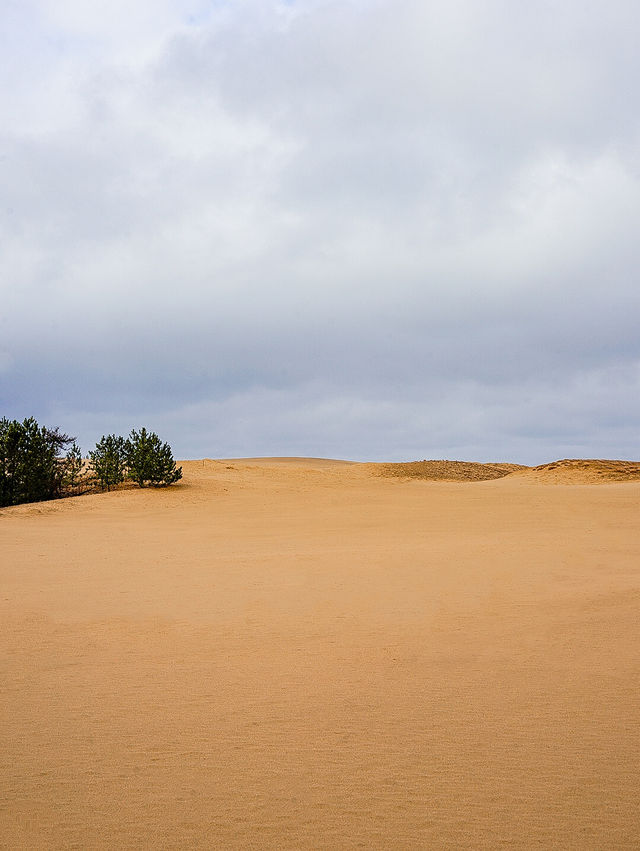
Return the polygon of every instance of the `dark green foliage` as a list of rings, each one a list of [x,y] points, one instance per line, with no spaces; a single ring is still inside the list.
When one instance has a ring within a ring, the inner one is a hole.
[[[129,478],[138,483],[139,487],[144,487],[147,482],[154,486],[170,485],[182,478],[182,468],[176,468],[171,449],[167,443],[162,443],[156,433],[149,433],[143,427],[139,432],[132,430],[125,444],[125,452]]]
[[[1,418],[0,423],[0,506],[16,505],[22,503],[39,501],[56,498],[62,494],[65,475],[65,463],[61,456],[74,439],[56,429],[40,427],[34,418],[27,418],[22,422]]]
[[[114,434],[103,436],[90,455],[90,462],[87,470],[80,448],[74,439],[54,428],[40,427],[33,417],[22,422],[1,418],[0,423],[0,508],[2,507],[84,493],[97,487],[108,490],[128,478],[143,486],[147,484],[158,486],[169,485],[182,479],[182,468],[176,468],[171,449],[167,443],[162,443],[157,435],[143,428],[138,432],[133,430],[127,440]]]
[[[114,434],[103,436],[96,446],[95,450],[89,452],[90,466],[99,482],[102,488],[109,490],[111,486],[118,484],[124,480],[126,468],[125,449],[125,442],[123,438]]]
[[[82,476],[84,464],[80,448],[74,440],[65,457],[62,463],[63,473],[63,484],[74,492],[82,482]]]

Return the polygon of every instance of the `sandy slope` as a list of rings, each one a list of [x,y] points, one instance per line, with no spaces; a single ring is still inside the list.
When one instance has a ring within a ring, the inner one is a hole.
[[[515,474],[491,481],[452,483],[385,478],[371,465],[276,460],[187,462],[184,483],[166,491],[126,491],[0,511],[1,719],[0,730],[0,845],[7,848],[637,848],[640,843],[640,617],[640,483],[549,485],[538,477]]]

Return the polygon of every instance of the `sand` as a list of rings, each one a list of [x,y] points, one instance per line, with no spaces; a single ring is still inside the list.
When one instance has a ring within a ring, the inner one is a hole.
[[[184,463],[184,482],[165,490],[126,490],[0,511],[1,718],[0,731],[0,846],[7,849],[220,848],[290,849],[371,848],[637,848],[640,844],[640,481],[604,481],[587,470],[565,482],[557,469],[517,472],[490,481],[430,481],[382,475],[379,467],[311,459],[211,460]]]

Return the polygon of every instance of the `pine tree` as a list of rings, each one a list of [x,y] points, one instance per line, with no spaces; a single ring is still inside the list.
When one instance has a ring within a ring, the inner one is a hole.
[[[132,430],[125,445],[125,452],[129,478],[138,483],[139,487],[144,487],[146,482],[154,486],[163,486],[172,484],[182,478],[182,468],[176,468],[171,449],[167,443],[162,443],[157,434],[148,432],[144,426],[139,432]]]
[[[101,437],[95,449],[89,453],[90,465],[102,487],[110,490],[111,486],[121,483],[124,479],[126,470],[125,447],[125,442],[123,438],[114,434]]]
[[[73,492],[80,483],[84,466],[81,450],[77,443],[74,441],[62,462],[63,474],[63,482],[64,486],[70,488]]]
[[[25,419],[22,423],[15,420],[11,421],[4,418],[0,421],[0,506],[13,505],[56,498],[61,495],[63,480],[63,472],[60,462],[60,456],[74,439],[60,432],[58,428],[40,427],[33,417]]]

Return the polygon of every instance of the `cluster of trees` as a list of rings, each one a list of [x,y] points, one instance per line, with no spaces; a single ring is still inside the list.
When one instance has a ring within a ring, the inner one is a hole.
[[[157,435],[142,428],[139,432],[132,430],[127,440],[114,434],[102,437],[95,449],[89,453],[91,466],[102,487],[109,489],[127,478],[135,482],[141,487],[148,483],[154,486],[163,486],[171,484],[182,478],[182,468],[176,468],[171,449],[167,443],[162,443]]]
[[[154,486],[170,485],[182,478],[182,468],[176,468],[170,445],[161,442],[158,435],[143,428],[139,432],[133,429],[127,439],[113,434],[101,438],[86,463],[76,440],[57,429],[40,426],[33,417],[22,422],[1,418],[0,423],[0,507],[45,500],[83,493],[99,488],[108,489],[128,479],[143,487],[147,484]]]

